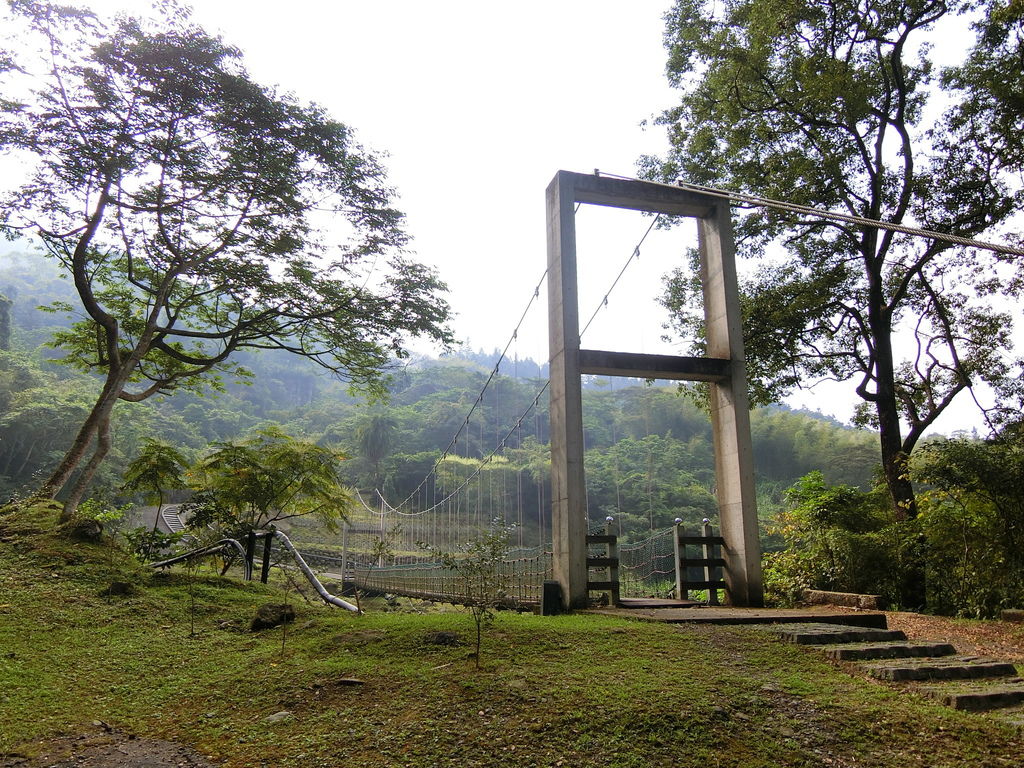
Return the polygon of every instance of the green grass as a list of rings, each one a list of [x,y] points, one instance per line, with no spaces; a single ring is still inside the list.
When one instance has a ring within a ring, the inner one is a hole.
[[[43,739],[89,731],[98,719],[134,733],[180,741],[230,766],[819,766],[825,764],[888,766],[1016,766],[1024,744],[1021,732],[994,719],[951,711],[911,695],[846,674],[807,650],[773,641],[757,630],[664,626],[585,615],[549,618],[502,613],[484,640],[483,671],[477,672],[469,655],[470,619],[465,614],[370,613],[358,616],[289,598],[300,614],[282,642],[281,629],[250,633],[247,626],[258,604],[286,599],[274,588],[181,571],[154,577],[105,545],[75,543],[48,533],[47,511],[0,516],[0,753],[36,754]],[[460,632],[468,644],[454,647],[427,643],[427,634],[440,630]],[[137,584],[136,594],[116,599],[99,595],[114,578]],[[196,635],[190,635],[190,581],[196,603]],[[272,725],[263,718],[283,709],[294,717]]]

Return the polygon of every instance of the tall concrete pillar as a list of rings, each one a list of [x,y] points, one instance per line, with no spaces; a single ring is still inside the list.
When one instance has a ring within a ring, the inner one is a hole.
[[[728,376],[710,384],[710,405],[721,532],[726,544],[723,550],[726,566],[725,572],[730,603],[743,606],[763,604],[761,553],[757,516],[744,351],[730,212],[727,202],[721,201],[711,214],[700,219],[698,231],[708,357],[730,360]]]
[[[547,228],[550,374],[549,385],[551,432],[550,439],[552,470],[552,536],[554,577],[561,585],[563,605],[568,608],[585,606],[587,597],[585,480],[583,462],[583,436],[576,254],[573,184],[559,173],[547,188]]]

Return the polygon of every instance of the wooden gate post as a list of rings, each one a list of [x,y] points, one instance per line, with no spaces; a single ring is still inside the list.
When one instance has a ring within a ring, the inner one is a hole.
[[[708,584],[708,604],[714,606],[719,605],[718,594],[718,588],[711,586],[715,581],[715,566],[711,564],[714,551],[710,539],[714,535],[713,529],[708,518],[703,518],[703,535],[706,540],[702,545],[702,556],[705,562],[704,569],[704,579]]]
[[[685,567],[682,563],[685,553],[685,549],[681,542],[681,537],[683,534],[682,519],[677,517],[674,522],[673,533],[674,551],[675,573],[676,582],[675,593],[677,600],[688,600],[688,591],[685,587]]]
[[[607,546],[607,555],[609,562],[607,569],[607,578],[612,586],[610,592],[610,604],[617,607],[620,603],[620,587],[619,578],[620,574],[619,563],[618,527],[614,518],[610,516],[606,518],[605,532],[611,538]]]

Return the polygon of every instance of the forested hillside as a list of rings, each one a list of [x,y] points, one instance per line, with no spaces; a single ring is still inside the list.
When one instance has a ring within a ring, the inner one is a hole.
[[[421,359],[394,370],[387,403],[367,403],[307,362],[282,353],[245,354],[238,359],[251,375],[241,382],[222,381],[222,391],[203,396],[184,392],[142,403],[121,403],[115,413],[113,449],[94,493],[118,501],[122,474],[148,437],[157,438],[179,448],[188,458],[198,458],[212,443],[236,439],[274,424],[289,434],[338,449],[349,458],[343,465],[347,482],[367,492],[379,487],[387,498],[403,499],[412,493],[452,440],[497,361],[497,353],[465,350],[442,360]],[[635,381],[591,379],[585,392],[588,504],[593,521],[614,514],[629,533],[667,526],[678,516],[691,523],[714,514],[714,475],[710,425],[705,414],[674,386],[651,386]],[[33,257],[7,255],[0,264],[0,293],[12,300],[11,350],[0,352],[0,492],[7,495],[23,493],[60,458],[94,398],[98,381],[52,362],[55,351],[40,346],[53,326],[67,322],[63,312],[45,314],[34,307],[67,298],[67,283],[51,277],[45,262]],[[541,366],[532,360],[503,365],[487,399],[477,407],[474,425],[451,451],[440,480],[453,482],[475,470],[522,414],[530,414],[509,441],[501,459],[481,468],[482,484],[524,529],[525,543],[535,538],[549,508],[546,394],[530,409],[543,383]],[[808,472],[819,468],[830,482],[868,487],[877,458],[874,436],[822,418],[777,407],[757,410],[751,418],[762,518],[775,515],[783,489]]]

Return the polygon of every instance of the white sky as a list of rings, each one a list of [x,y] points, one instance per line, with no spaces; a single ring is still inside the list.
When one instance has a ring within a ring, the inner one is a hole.
[[[633,175],[640,154],[663,154],[668,145],[662,128],[640,126],[678,99],[664,79],[663,16],[672,0],[521,0],[515,4],[462,0],[292,0],[286,3],[257,0],[195,0],[195,20],[241,49],[253,77],[324,105],[333,116],[355,128],[362,143],[383,153],[419,259],[436,267],[449,286],[457,334],[475,348],[504,347],[546,265],[544,190],[558,169]],[[663,314],[655,303],[661,276],[673,267],[693,238],[692,227],[654,232],[584,339],[584,347],[670,353],[661,341]],[[636,213],[584,206],[577,217],[581,325],[585,323],[650,222]],[[515,347],[519,355],[546,359],[546,296],[543,290]],[[811,407],[847,420],[855,400],[850,386],[794,396],[790,404]],[[104,13],[117,8],[144,14],[150,3],[137,0],[90,0],[84,3]],[[963,416],[943,425],[946,430],[967,426]]]

